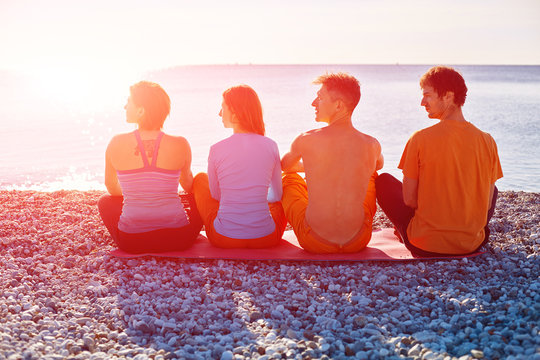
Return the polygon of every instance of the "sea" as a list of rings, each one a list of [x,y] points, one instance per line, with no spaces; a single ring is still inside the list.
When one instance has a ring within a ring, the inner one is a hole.
[[[107,144],[114,134],[135,130],[134,125],[126,123],[124,107],[129,93],[129,86],[140,79],[158,82],[168,93],[171,99],[171,113],[164,126],[165,132],[186,137],[191,144],[193,159],[192,168],[194,173],[206,171],[208,152],[211,145],[231,135],[231,129],[224,129],[219,114],[223,91],[232,85],[247,84],[256,90],[262,102],[267,135],[277,142],[281,154],[285,153],[296,136],[305,131],[322,126],[316,122],[312,102],[319,87],[312,83],[316,77],[327,72],[344,71],[358,78],[361,84],[361,100],[353,115],[353,124],[361,131],[378,138],[386,161],[382,171],[401,178],[401,172],[397,167],[403,148],[412,133],[435,123],[420,105],[421,95],[419,79],[432,65],[217,65],[181,66],[139,73],[135,76],[120,78],[111,74],[86,76],[59,72],[44,77],[0,70],[0,189],[52,191],[61,190],[104,190],[104,155]],[[540,192],[540,66],[456,65],[468,85],[468,94],[463,110],[466,119],[493,136],[497,144],[504,175],[496,184],[500,190]]]

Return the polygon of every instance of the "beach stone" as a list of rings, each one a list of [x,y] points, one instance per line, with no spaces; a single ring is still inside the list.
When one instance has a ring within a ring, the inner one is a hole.
[[[92,352],[95,350],[95,340],[88,336],[84,336],[82,339],[85,347]]]
[[[84,359],[93,358],[181,359],[220,358],[228,351],[237,359],[264,358],[289,358],[338,359],[361,356],[367,359],[406,357],[413,359],[478,358],[534,359],[538,332],[534,325],[540,302],[537,260],[540,248],[527,234],[539,232],[539,197],[501,191],[494,222],[488,250],[489,256],[471,257],[467,263],[460,260],[382,264],[374,262],[367,267],[343,263],[290,263],[181,260],[164,258],[138,258],[130,262],[107,255],[114,247],[95,207],[100,193],[87,205],[78,199],[56,208],[70,192],[58,193],[48,204],[35,194],[37,207],[23,215],[31,222],[18,226],[18,210],[1,208],[14,202],[0,191],[0,242],[3,248],[0,270],[12,280],[0,284],[0,313],[4,332],[0,331],[0,345],[3,356],[24,359],[19,349],[23,341],[28,358],[44,359],[59,358]],[[46,222],[60,215],[62,225]],[[71,226],[62,219],[67,211],[72,221]],[[66,262],[72,262],[73,268],[63,267]],[[63,206],[78,207],[68,211]]]
[[[408,350],[408,351],[407,355],[412,357],[416,357],[420,355],[421,349],[421,348],[420,344],[417,344]]]
[[[80,317],[82,318],[78,318],[74,321],[79,325],[81,325],[81,326],[86,324],[87,323],[92,321],[93,320],[89,317]]]
[[[484,358],[484,353],[480,350],[472,349],[471,352],[472,357],[476,359],[480,359]]]
[[[286,334],[288,338],[295,339],[297,338],[297,335],[295,331],[291,329],[287,329]]]
[[[232,360],[233,358],[233,354],[232,352],[227,350],[223,352],[220,358],[222,360]]]
[[[262,313],[257,311],[250,313],[250,322],[255,322],[260,319],[262,319],[264,317]]]
[[[314,340],[315,334],[312,330],[306,329],[303,334],[304,338],[305,338],[312,341]]]

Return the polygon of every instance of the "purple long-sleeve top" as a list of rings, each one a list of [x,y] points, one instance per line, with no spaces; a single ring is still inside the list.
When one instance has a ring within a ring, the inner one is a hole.
[[[261,237],[271,234],[275,229],[275,224],[269,210],[268,202],[280,201],[282,194],[281,169],[279,152],[276,142],[264,136],[251,133],[236,134],[213,145],[210,149],[208,161],[208,172],[210,189],[212,197],[220,202],[218,213],[214,223],[215,230],[220,234],[231,238],[244,239],[249,239]]]

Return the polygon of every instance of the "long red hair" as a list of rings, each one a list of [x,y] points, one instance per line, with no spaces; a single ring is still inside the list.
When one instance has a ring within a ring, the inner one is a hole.
[[[223,92],[223,99],[226,104],[236,116],[240,124],[240,126],[244,131],[261,135],[265,135],[265,127],[263,119],[262,107],[257,93],[248,85],[237,85],[228,89]]]

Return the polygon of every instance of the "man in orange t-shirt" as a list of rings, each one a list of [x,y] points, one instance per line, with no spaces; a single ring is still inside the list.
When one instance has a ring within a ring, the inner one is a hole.
[[[493,214],[498,192],[494,182],[503,176],[495,142],[492,137],[465,120],[461,109],[465,101],[467,89],[463,77],[451,67],[438,66],[430,69],[420,80],[420,85],[423,91],[421,106],[425,107],[429,118],[440,119],[440,123],[414,133],[407,143],[398,167],[403,170],[403,184],[389,174],[381,174],[376,181],[377,197],[380,206],[395,226],[404,243],[411,252],[419,256],[434,256],[472,253],[488,242],[489,232],[488,223]]]

